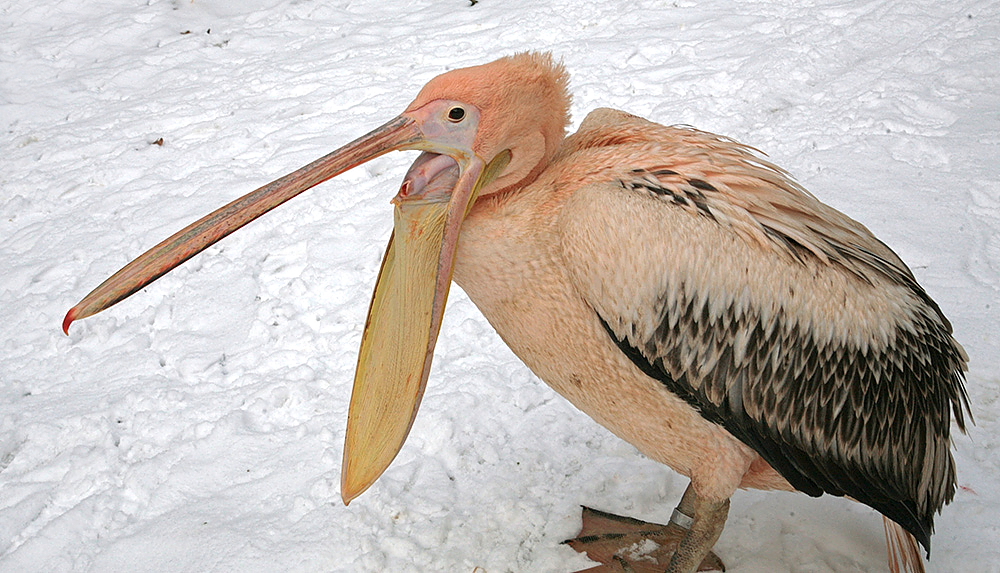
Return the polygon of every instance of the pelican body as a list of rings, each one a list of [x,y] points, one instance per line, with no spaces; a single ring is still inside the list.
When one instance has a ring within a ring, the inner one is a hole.
[[[547,54],[526,53],[440,75],[425,86],[401,116],[343,148],[220,209],[161,243],[114,275],[68,312],[64,326],[111,306],[216,241],[293,196],[360,163],[396,149],[422,149],[395,198],[395,225],[375,289],[360,352],[345,445],[342,492],[346,504],[374,483],[402,447],[420,404],[452,278],[462,287],[507,344],[533,372],[580,409],[649,456],[692,480],[668,527],[674,533],[661,567],[673,573],[718,565],[710,551],[723,528],[732,494],[739,488],[776,489],[851,497],[884,515],[892,565],[896,570],[923,570],[917,542],[929,552],[934,514],[954,498],[955,464],[950,451],[952,420],[964,432],[968,402],[963,383],[967,359],[944,315],[899,257],[857,222],[821,202],[749,147],[696,129],[662,126],[620,111],[599,108],[588,115],[575,134],[565,137],[569,105],[567,72]]]

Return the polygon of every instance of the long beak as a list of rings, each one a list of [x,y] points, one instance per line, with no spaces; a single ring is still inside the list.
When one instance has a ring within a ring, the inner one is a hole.
[[[362,341],[350,407],[342,471],[342,498],[347,504],[375,482],[399,452],[410,430],[426,385],[450,285],[461,226],[480,189],[497,178],[512,158],[509,150],[499,154],[487,165],[465,145],[454,146],[454,141],[467,142],[476,133],[468,128],[451,138],[446,133],[439,142],[430,141],[414,118],[403,115],[336,151],[221,208],[161,242],[106,280],[68,312],[62,326],[67,333],[72,321],[92,315],[114,305],[229,234],[300,193],[351,168],[390,151],[402,149],[423,149],[429,151],[416,161],[395,200],[395,224],[375,288]]]
[[[76,320],[91,316],[121,301],[216,242],[286,201],[312,187],[360,164],[393,150],[408,148],[424,138],[415,120],[404,116],[399,116],[368,134],[321,158],[228,204],[176,233],[128,264],[100,285],[69,310],[63,322],[63,330],[68,334],[69,327]]]

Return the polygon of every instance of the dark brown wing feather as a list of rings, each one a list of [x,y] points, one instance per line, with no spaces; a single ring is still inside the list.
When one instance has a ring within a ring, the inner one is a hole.
[[[876,509],[912,533],[929,552],[934,513],[953,498],[956,470],[950,451],[951,416],[964,432],[966,356],[951,334],[950,324],[900,259],[861,225],[813,198],[777,168],[754,155],[750,149],[710,134],[687,129],[665,128],[621,113],[601,110],[601,117],[586,121],[563,155],[585,154],[590,164],[608,155],[608,172],[595,174],[570,203],[566,219],[579,226],[581,208],[589,212],[587,229],[565,226],[566,260],[613,341],[636,366],[755,450],[798,490],[813,495],[847,495]],[[622,284],[619,299],[600,277],[631,276],[642,285]],[[654,270],[629,268],[636,248],[649,252]],[[584,260],[575,242],[588,241],[604,255]],[[631,170],[621,168],[621,156],[635,154]],[[614,130],[604,128],[610,118],[618,122]]]

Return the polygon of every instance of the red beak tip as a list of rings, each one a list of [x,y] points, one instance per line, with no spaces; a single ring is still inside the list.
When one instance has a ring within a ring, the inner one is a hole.
[[[78,315],[78,311],[76,307],[70,309],[66,315],[62,324],[62,328],[65,334],[68,335],[70,325],[74,322]]]

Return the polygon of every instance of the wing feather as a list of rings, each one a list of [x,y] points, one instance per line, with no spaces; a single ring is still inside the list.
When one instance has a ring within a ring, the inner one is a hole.
[[[589,116],[561,153],[566,165],[594,165],[563,209],[560,221],[564,259],[579,289],[619,348],[642,370],[759,453],[796,488],[811,495],[847,495],[873,507],[909,531],[928,549],[935,512],[954,497],[956,469],[949,448],[952,415],[964,432],[963,411],[969,411],[964,388],[965,353],[951,335],[951,326],[902,261],[860,224],[820,202],[748,147],[693,129],[663,127],[621,112],[602,109]]]

